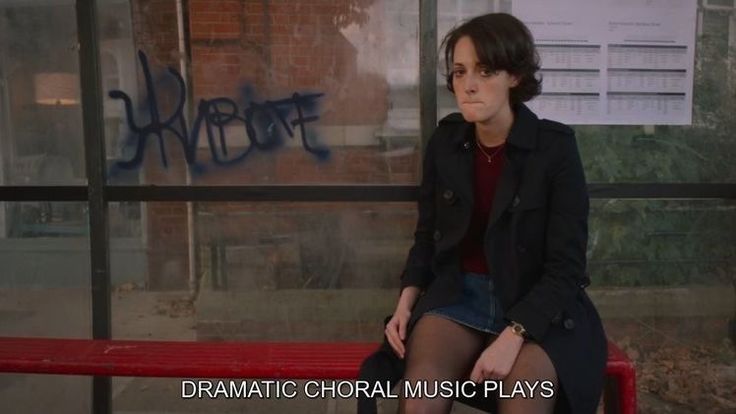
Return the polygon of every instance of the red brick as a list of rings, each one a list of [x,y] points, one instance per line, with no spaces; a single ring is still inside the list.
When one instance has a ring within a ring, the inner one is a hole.
[[[192,15],[200,13],[210,12],[214,3],[208,0],[190,0],[189,7],[191,16]]]
[[[228,13],[237,14],[242,13],[243,9],[239,3],[240,2],[234,1],[226,1],[222,2],[218,8],[218,10],[224,13]]]
[[[251,1],[246,1],[245,7],[245,11],[246,13],[255,14],[261,14],[264,12],[263,7],[261,1],[255,0],[249,0]]]
[[[310,60],[308,57],[300,56],[296,56],[292,57],[291,61],[294,65],[301,66],[305,66],[309,64]]]
[[[200,23],[205,23],[219,20],[219,14],[212,12],[200,12],[196,13],[190,13],[190,22],[193,23],[195,22]]]
[[[293,7],[294,2],[290,2],[282,2],[280,3],[276,2],[272,2],[269,6],[269,11],[274,14],[288,14],[293,13],[294,8]]]
[[[291,25],[282,23],[275,23],[271,25],[270,30],[271,34],[282,35],[292,35],[294,30]]]

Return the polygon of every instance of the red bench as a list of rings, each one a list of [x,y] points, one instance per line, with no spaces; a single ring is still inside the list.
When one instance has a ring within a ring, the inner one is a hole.
[[[201,342],[30,338],[0,337],[0,372],[21,373],[108,376],[218,378],[335,379],[357,379],[360,363],[378,348],[377,343],[251,342]],[[636,414],[635,371],[630,359],[614,344],[609,341],[607,371],[609,379],[604,398],[607,413]]]

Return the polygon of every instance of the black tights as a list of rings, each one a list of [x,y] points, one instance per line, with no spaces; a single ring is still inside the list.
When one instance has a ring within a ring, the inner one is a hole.
[[[483,350],[495,340],[496,336],[471,329],[455,322],[435,315],[425,314],[417,321],[406,344],[406,369],[404,379],[415,385],[419,381],[430,381],[439,380],[462,381],[468,380],[473,366]],[[503,381],[505,390],[512,390],[515,381],[525,380],[534,381],[552,380],[556,397],[558,390],[556,372],[548,356],[539,345],[527,342],[523,345],[511,372]],[[498,398],[498,414],[516,414],[553,413],[555,398],[544,399],[537,392],[534,398]],[[399,398],[399,413],[449,413],[454,401],[437,396],[436,398]]]

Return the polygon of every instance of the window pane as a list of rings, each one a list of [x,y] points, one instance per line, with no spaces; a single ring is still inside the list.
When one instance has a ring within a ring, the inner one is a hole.
[[[0,238],[18,238],[22,239],[39,238],[87,238],[88,232],[87,203],[72,202],[26,201],[10,203],[0,202]],[[29,241],[29,246],[33,243]]]
[[[197,203],[191,213],[194,232],[188,232],[186,203],[151,203],[143,203],[144,219],[117,217],[118,227],[127,229],[125,235],[112,233],[113,313],[113,335],[119,338],[142,338],[276,340],[380,340],[383,318],[393,309],[400,276],[411,243],[416,217],[414,203]],[[278,302],[278,312],[272,307]]]
[[[10,1],[0,3],[0,183],[12,185],[79,185],[85,183],[85,171],[75,14],[73,1],[33,2]]]
[[[6,231],[0,238],[0,261],[3,265],[0,276],[0,336],[46,336],[82,338],[91,336],[90,260],[89,243],[86,223],[50,220],[42,221],[36,213],[36,203],[19,202],[15,203],[3,203],[5,207],[0,213],[10,218]],[[76,212],[85,208],[84,203],[61,202],[43,203],[51,218],[61,217],[66,212]],[[9,233],[14,237],[6,237]]]
[[[736,224],[736,203],[731,201],[711,200],[631,200],[607,199],[592,201],[589,234],[589,262],[588,269],[594,282],[602,285],[625,286],[656,286],[717,285],[729,284],[729,275],[736,273],[736,247],[731,230]]]
[[[631,183],[635,182],[668,183],[686,182],[693,183],[736,182],[736,172],[729,157],[736,149],[736,142],[732,138],[736,130],[736,72],[734,64],[736,57],[736,19],[732,8],[705,7],[701,4],[698,9],[698,22],[695,50],[693,97],[693,124],[686,126],[655,125],[608,126],[574,125],[588,181],[592,183]],[[438,3],[438,39],[442,38],[452,26],[468,17],[492,11],[511,12],[511,1],[487,1],[484,10],[475,7],[478,1],[453,0]],[[444,64],[438,73],[438,112],[440,117],[458,110],[453,96],[445,87]],[[555,7],[567,7],[562,3]]]
[[[588,290],[602,317],[609,339],[623,349],[636,364],[640,411],[662,412],[675,407],[685,408],[690,411],[727,412],[734,401],[733,389],[736,384],[736,378],[732,375],[736,354],[729,338],[729,320],[733,320],[736,253],[732,230],[736,224],[736,202],[716,200],[609,200],[593,200],[591,207],[588,269],[593,282]]]
[[[111,183],[222,185],[267,184],[416,184],[420,155],[418,127],[418,1],[271,1],[250,0],[241,2],[193,0],[188,3],[185,38],[179,42],[176,2],[131,2],[132,21],[128,21],[125,13],[111,13],[109,21],[102,21],[103,63],[107,88],[120,87],[104,104],[108,137],[108,174]],[[115,32],[113,39],[104,39],[107,26],[133,27]],[[178,59],[185,54],[180,45],[191,50],[191,60]],[[131,101],[130,111],[124,109],[125,98]]]
[[[75,13],[73,1],[4,1],[0,6],[0,185],[82,185],[86,183],[84,155]],[[85,203],[57,202],[1,202],[0,207],[0,260],[3,264],[0,274],[0,336],[20,336],[85,338],[91,336],[90,257]],[[82,413],[91,411],[91,377],[0,374],[0,397],[6,412],[48,412],[51,406],[58,413]]]
[[[4,218],[4,228],[0,229],[0,320],[0,336],[82,338],[91,338],[90,255],[86,216],[81,222],[77,216],[87,207],[84,203],[60,202],[5,202],[0,204],[0,217]],[[52,406],[56,413],[79,413],[90,412],[91,392],[91,377],[44,375],[0,374],[0,397],[6,412],[48,412]]]

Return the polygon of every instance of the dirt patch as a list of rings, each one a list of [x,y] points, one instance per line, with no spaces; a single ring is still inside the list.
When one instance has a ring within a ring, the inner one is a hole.
[[[731,414],[736,412],[736,348],[727,338],[718,343],[708,343],[700,345],[684,344],[663,344],[658,346],[651,343],[643,342],[636,343],[625,336],[618,344],[629,356],[635,364],[637,372],[637,390],[639,397],[639,413],[646,414],[698,412],[717,414]]]

